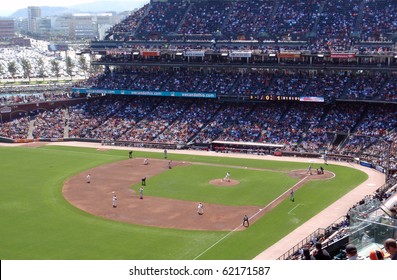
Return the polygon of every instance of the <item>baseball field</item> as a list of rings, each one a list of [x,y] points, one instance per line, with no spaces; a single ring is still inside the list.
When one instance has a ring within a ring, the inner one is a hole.
[[[102,149],[44,145],[39,147],[0,147],[0,209],[0,259],[5,260],[86,260],[134,260],[251,259],[298,227],[368,178],[364,172],[348,167],[330,164],[325,166],[325,174],[317,176],[316,171],[322,164],[312,163],[313,176],[307,174],[308,162],[282,162],[270,160],[266,157],[255,159],[168,153],[167,160],[161,150],[157,152],[134,150],[133,159],[128,159],[128,150]],[[147,177],[143,200],[138,196],[142,177]],[[241,226],[244,213],[250,217],[250,227]],[[197,205],[200,201],[204,206],[204,215],[197,215]],[[117,193],[117,208],[112,207],[112,191]],[[223,179],[227,171],[231,174],[230,182]],[[294,201],[290,201],[290,192],[294,189]],[[91,175],[90,183],[85,182],[87,173]],[[143,164],[145,157],[150,161],[148,165]],[[168,168],[171,160],[172,168]]]

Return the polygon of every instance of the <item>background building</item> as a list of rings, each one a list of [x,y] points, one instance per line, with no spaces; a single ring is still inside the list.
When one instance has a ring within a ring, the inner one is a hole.
[[[37,19],[41,17],[41,8],[39,7],[33,6],[29,6],[28,9],[28,32],[33,33],[37,33]]]
[[[15,24],[13,19],[0,19],[0,38],[9,38],[14,36],[15,34]]]

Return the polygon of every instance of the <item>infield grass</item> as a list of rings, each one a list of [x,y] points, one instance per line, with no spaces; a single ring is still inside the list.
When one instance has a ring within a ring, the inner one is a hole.
[[[287,199],[246,230],[232,233],[226,232],[192,231],[154,228],[135,225],[104,219],[84,212],[69,204],[62,196],[62,184],[68,178],[87,169],[107,163],[127,159],[128,151],[115,150],[101,151],[94,149],[53,146],[45,146],[40,148],[0,148],[0,258],[4,260],[17,259],[71,259],[75,260],[86,259],[122,260],[143,259],[175,260],[180,259],[235,259],[251,259],[345,194],[367,178],[365,173],[351,168],[330,165],[326,168],[335,173],[337,177],[324,181],[312,181],[294,193],[297,203],[293,204]],[[173,169],[150,179],[150,184],[164,187],[152,189],[145,194],[191,200],[199,199],[204,202],[231,205],[264,205],[294,184],[297,180],[276,172],[252,170],[246,170],[242,167],[282,170],[303,169],[307,168],[307,163],[282,162],[259,160],[185,155],[168,155],[174,161],[183,161],[209,163]],[[211,179],[222,178],[226,171],[230,171],[233,178],[241,181],[239,186],[228,188],[220,188],[204,183]],[[134,157],[163,158],[163,152],[153,153],[134,151]],[[214,243],[218,244],[207,251]]]

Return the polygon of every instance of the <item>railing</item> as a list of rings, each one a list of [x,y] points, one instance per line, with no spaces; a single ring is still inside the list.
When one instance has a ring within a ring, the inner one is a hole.
[[[302,248],[307,244],[313,239],[313,237],[317,238],[317,237],[325,234],[326,233],[326,229],[319,228],[308,236],[299,242],[290,249],[285,253],[276,259],[279,260],[286,260],[297,253]]]
[[[313,239],[314,238],[318,239],[319,236],[323,236],[330,232],[330,228],[338,227],[345,218],[345,216],[341,216],[335,221],[326,229],[320,228],[315,231],[308,236],[303,239],[286,252],[284,254],[277,258],[277,260],[285,260],[290,259],[290,257],[298,253],[301,248],[310,243]],[[328,246],[328,244],[324,244],[324,247]]]

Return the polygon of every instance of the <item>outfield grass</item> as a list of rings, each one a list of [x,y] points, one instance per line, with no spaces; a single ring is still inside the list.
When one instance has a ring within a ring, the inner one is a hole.
[[[117,150],[99,151],[94,149],[52,146],[45,146],[41,148],[0,148],[0,210],[0,258],[4,260],[15,259],[101,259],[107,260],[134,259],[193,259],[200,255],[199,259],[251,259],[335,201],[367,178],[366,173],[350,168],[330,165],[326,168],[338,175],[332,180],[311,182],[296,192],[295,197],[300,205],[294,210],[293,215],[287,213],[292,209],[290,201],[286,200],[246,230],[232,233],[224,232],[192,231],[154,228],[128,224],[100,218],[84,212],[69,204],[62,196],[62,184],[69,177],[89,168],[107,163],[126,159],[129,152]],[[151,188],[145,194],[197,201],[197,195],[204,202],[232,205],[264,205],[280,192],[293,184],[297,180],[274,172],[247,170],[236,168],[237,166],[257,168],[285,170],[307,168],[307,163],[284,163],[273,161],[168,154],[172,160],[206,163],[231,166],[191,165],[183,168],[176,168],[150,179],[151,185],[163,186]],[[219,188],[203,183],[211,179],[223,177],[226,170],[230,171],[233,178],[240,178],[241,184],[235,187]],[[163,158],[163,152],[151,153],[134,151],[134,157]],[[226,235],[228,236],[208,251],[207,249]]]

